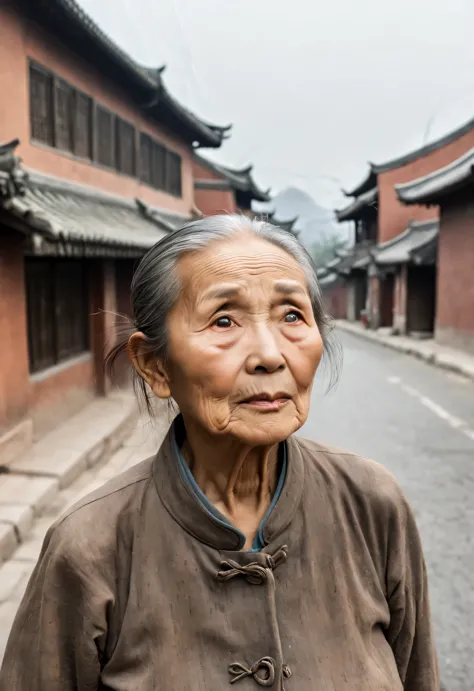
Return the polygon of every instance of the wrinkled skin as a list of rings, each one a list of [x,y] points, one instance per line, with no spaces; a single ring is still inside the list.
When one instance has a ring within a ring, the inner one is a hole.
[[[213,243],[207,250],[183,257],[177,266],[183,291],[168,318],[169,351],[167,363],[157,362],[140,351],[140,333],[132,337],[130,346],[136,367],[159,398],[175,398],[183,416],[190,445],[187,455],[197,482],[216,505],[236,522],[245,523],[245,516],[236,519],[237,508],[232,498],[240,493],[242,497],[252,496],[256,503],[255,523],[268,505],[276,480],[274,471],[277,443],[286,439],[303,425],[308,415],[313,380],[322,356],[322,339],[314,318],[304,273],[294,259],[283,250],[251,234],[243,233],[230,240]],[[278,394],[279,403],[273,406],[247,401],[258,394],[274,397]]]

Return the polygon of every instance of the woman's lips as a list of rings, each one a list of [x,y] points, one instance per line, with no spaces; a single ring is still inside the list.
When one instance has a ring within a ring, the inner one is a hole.
[[[289,397],[280,397],[273,399],[268,398],[264,398],[252,397],[251,399],[242,402],[242,404],[262,411],[268,412],[272,412],[277,411],[281,408],[291,400]]]

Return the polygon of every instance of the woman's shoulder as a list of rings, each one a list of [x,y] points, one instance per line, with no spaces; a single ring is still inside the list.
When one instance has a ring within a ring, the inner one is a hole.
[[[294,438],[302,454],[305,465],[305,472],[316,481],[325,483],[336,495],[344,495],[362,504],[369,505],[373,508],[383,510],[392,509],[404,511],[407,507],[407,500],[398,482],[392,473],[382,464],[353,452],[299,437]]]
[[[44,544],[52,541],[70,553],[80,551],[87,545],[88,555],[96,546],[98,555],[110,544],[115,544],[117,532],[125,536],[130,531],[134,518],[152,479],[152,470],[153,458],[149,458],[121,473],[75,503],[58,519],[50,527]]]

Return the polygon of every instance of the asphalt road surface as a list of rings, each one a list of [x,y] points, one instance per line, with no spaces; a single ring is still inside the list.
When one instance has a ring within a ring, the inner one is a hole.
[[[474,384],[410,357],[348,334],[338,336],[343,347],[344,363],[338,387],[327,394],[323,376],[318,375],[309,418],[300,435],[354,451],[382,463],[395,475],[413,507],[421,534],[427,564],[431,599],[442,682],[446,691],[474,691]]]

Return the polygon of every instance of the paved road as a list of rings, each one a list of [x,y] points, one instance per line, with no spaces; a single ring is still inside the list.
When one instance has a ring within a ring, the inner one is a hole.
[[[444,372],[417,360],[348,334],[339,335],[344,351],[344,364],[338,388],[325,396],[323,378],[319,378],[314,394],[310,418],[301,432],[305,436],[346,448],[381,462],[396,476],[414,508],[423,542],[428,569],[430,590],[442,679],[447,691],[474,691],[474,384]]]

